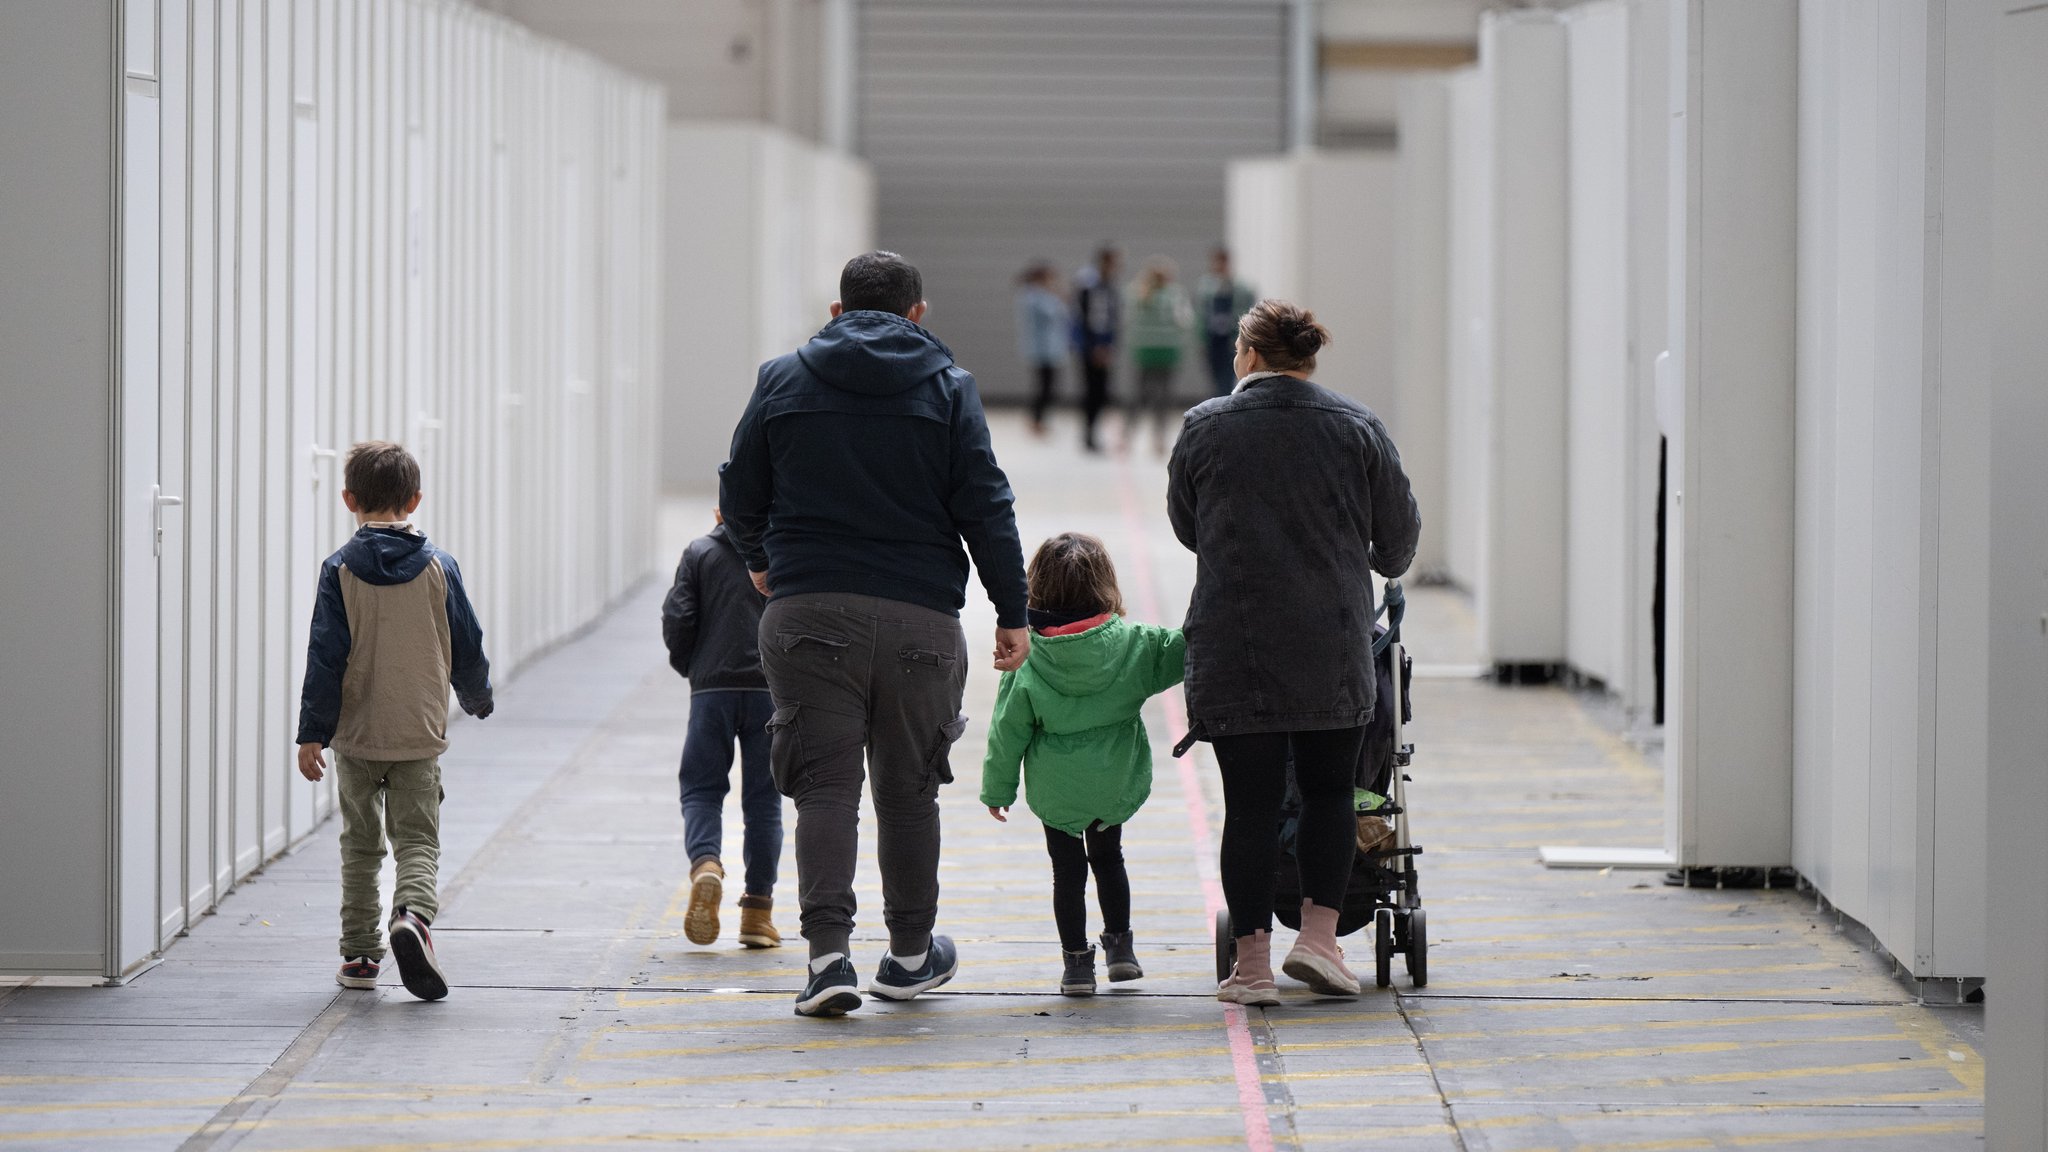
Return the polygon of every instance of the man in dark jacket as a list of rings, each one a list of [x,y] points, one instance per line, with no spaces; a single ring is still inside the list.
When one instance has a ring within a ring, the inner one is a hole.
[[[731,537],[768,601],[760,631],[764,668],[774,700],[771,763],[777,785],[797,806],[796,852],[803,931],[811,957],[811,979],[796,1001],[799,1015],[839,1015],[862,1003],[849,953],[864,749],[878,824],[878,852],[890,948],[868,990],[889,999],[907,999],[950,980],[958,963],[952,940],[934,934],[940,832],[936,790],[952,778],[947,754],[962,732],[967,650],[957,613],[964,604],[969,552],[997,613],[996,668],[1011,671],[1028,655],[1025,574],[1008,481],[996,461],[974,380],[918,322],[927,311],[918,270],[893,253],[871,251],[847,263],[829,324],[798,351],[764,364],[721,473],[721,505]]]
[[[691,896],[683,924],[686,937],[700,946],[714,943],[721,933],[718,913],[723,894],[722,811],[729,788],[736,740],[741,752],[745,890],[739,901],[741,920],[738,938],[744,947],[769,948],[782,943],[771,917],[782,843],[782,800],[770,776],[767,725],[773,708],[761,665],[758,636],[764,601],[720,519],[718,526],[686,547],[662,610],[663,634],[674,670],[689,680],[692,696],[679,776],[686,851],[691,864]]]

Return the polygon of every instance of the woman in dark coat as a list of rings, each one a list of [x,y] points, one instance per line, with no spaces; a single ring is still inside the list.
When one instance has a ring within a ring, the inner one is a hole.
[[[1310,381],[1317,353],[1330,337],[1310,312],[1284,302],[1265,299],[1240,322],[1235,367],[1241,377],[1233,392],[1191,410],[1170,462],[1169,510],[1176,535],[1199,558],[1196,585],[1186,619],[1186,688],[1193,736],[1210,741],[1222,776],[1226,806],[1221,865],[1224,891],[1237,932],[1237,969],[1218,988],[1218,999],[1244,1004],[1278,1004],[1269,949],[1286,767],[1291,750],[1303,805],[1296,845],[1303,899],[1300,936],[1282,970],[1323,994],[1357,994],[1360,982],[1345,966],[1334,934],[1354,851],[1353,778],[1377,688],[1369,651],[1374,610],[1368,567],[1390,578],[1404,573],[1416,552],[1420,518],[1397,452],[1381,422],[1369,409]]]

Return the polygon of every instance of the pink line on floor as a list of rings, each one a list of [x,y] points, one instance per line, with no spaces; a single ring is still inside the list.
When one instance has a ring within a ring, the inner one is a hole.
[[[1275,1146],[1246,1010],[1241,1005],[1225,1004],[1223,1010],[1247,1144],[1251,1152],[1273,1152]],[[1138,613],[1149,622],[1163,623],[1149,550],[1150,546],[1127,457],[1119,463],[1118,486],[1131,557],[1129,588]],[[1225,907],[1219,880],[1207,864],[1216,858],[1215,843],[1191,753],[1174,761],[1182,790],[1207,913],[1204,932],[1212,931],[1216,914]],[[1177,744],[1189,731],[1183,695],[1171,691],[1163,696],[1171,742]]]

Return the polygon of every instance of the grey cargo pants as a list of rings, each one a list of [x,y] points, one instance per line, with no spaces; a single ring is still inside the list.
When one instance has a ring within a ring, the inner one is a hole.
[[[776,707],[770,723],[772,771],[778,788],[796,803],[795,847],[802,929],[812,957],[848,951],[856,907],[853,883],[857,859],[859,807],[865,758],[878,825],[877,853],[891,953],[912,956],[927,949],[936,914],[940,841],[938,787],[952,779],[948,753],[967,723],[960,711],[966,676],[966,640],[957,617],[918,606],[857,594],[817,593],[774,599],[765,609],[760,630],[763,665]]]

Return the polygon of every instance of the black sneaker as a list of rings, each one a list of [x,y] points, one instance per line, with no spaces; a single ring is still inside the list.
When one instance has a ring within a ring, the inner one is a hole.
[[[1064,969],[1060,989],[1061,995],[1077,997],[1094,995],[1097,987],[1094,967],[1095,949],[1091,947],[1080,951],[1063,951]]]
[[[824,1017],[841,1016],[862,1006],[856,971],[848,958],[842,955],[822,971],[812,973],[806,986],[798,995],[794,1012],[800,1016]]]
[[[388,927],[389,948],[398,965],[402,982],[409,992],[419,998],[430,1001],[445,998],[449,991],[445,976],[437,962],[426,920],[408,909],[396,910]]]
[[[868,988],[871,993],[889,1000],[905,1001],[948,982],[956,974],[958,961],[956,948],[949,937],[934,935],[930,941],[924,962],[917,970],[906,969],[891,955],[886,954]]]
[[[1123,982],[1141,979],[1145,974],[1135,956],[1132,931],[1118,933],[1101,933],[1100,938],[1110,982]]]
[[[367,956],[360,956],[348,959],[341,965],[336,977],[337,983],[343,987],[354,989],[374,989],[377,985],[379,966],[377,961]]]

